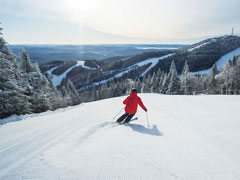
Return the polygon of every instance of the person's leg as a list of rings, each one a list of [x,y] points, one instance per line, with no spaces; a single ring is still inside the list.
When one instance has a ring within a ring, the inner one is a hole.
[[[118,118],[116,122],[120,123],[130,114],[126,113],[124,114],[120,117]]]
[[[126,123],[130,122],[132,118],[135,114],[129,114],[126,119],[125,122]]]

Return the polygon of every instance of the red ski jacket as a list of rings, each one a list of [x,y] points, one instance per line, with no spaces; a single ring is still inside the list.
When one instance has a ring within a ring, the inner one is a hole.
[[[142,102],[140,97],[138,97],[136,92],[132,92],[123,102],[123,104],[127,105],[125,107],[125,112],[131,114],[135,114],[137,111],[137,107],[139,104],[141,108],[146,111],[146,108]]]

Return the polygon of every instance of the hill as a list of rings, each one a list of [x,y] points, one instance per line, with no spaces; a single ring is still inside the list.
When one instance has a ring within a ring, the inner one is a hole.
[[[83,66],[76,66],[77,62],[71,62],[63,63],[63,65],[47,66],[52,68],[52,74],[55,78],[56,74],[62,80],[54,85],[66,85],[69,78],[78,90],[81,90],[85,88],[100,84],[109,82],[115,79],[125,79],[129,78],[135,80],[149,74],[157,73],[160,69],[164,72],[168,72],[172,61],[174,60],[178,74],[182,72],[185,63],[187,60],[189,67],[189,71],[192,72],[202,74],[209,72],[214,63],[217,63],[218,70],[219,69],[223,68],[229,60],[233,60],[234,56],[240,55],[240,36],[223,36],[221,37],[211,38],[189,46],[172,50],[166,50],[147,52],[142,53],[132,56],[125,57],[121,56],[116,56],[116,58],[111,58],[104,61],[95,61],[97,60],[85,61],[89,67],[91,65],[92,69],[81,68]],[[60,69],[59,73],[53,73]],[[39,67],[46,66],[43,65]],[[97,64],[97,66],[93,65]]]
[[[190,46],[179,49],[174,56],[168,58],[163,61],[159,61],[157,65],[152,69],[151,73],[156,72],[160,67],[162,71],[168,72],[172,60],[176,61],[175,62],[178,73],[181,73],[182,70],[186,61],[188,62],[190,71],[193,72],[210,69],[213,65],[215,63],[221,60],[221,58],[227,54],[231,54],[227,60],[219,66],[219,68],[222,68],[228,61],[228,60],[232,60],[234,55],[236,56],[240,55],[240,50],[236,51],[236,50],[240,48],[240,36],[223,36],[215,38],[210,38]]]
[[[140,53],[144,52],[148,52],[160,50],[174,49],[181,48],[187,45],[180,45],[170,44],[172,45],[164,44],[110,44],[76,45],[69,45],[43,44],[39,45],[29,44],[24,45],[7,45],[12,50],[15,55],[20,55],[23,48],[29,53],[29,55],[33,62],[38,62],[38,64],[43,64],[47,63],[51,61],[67,61],[82,60],[82,61],[91,59],[100,60],[110,60],[117,56],[133,56]]]
[[[120,97],[83,104],[73,107],[37,115],[13,116],[0,122],[21,119],[21,121],[5,124],[0,127],[0,179],[9,180],[46,179],[144,179],[185,180],[189,179],[200,180],[206,179],[219,180],[240,180],[240,141],[240,124],[238,111],[240,104],[240,96],[177,96],[153,94],[139,94],[148,109],[148,115],[151,127],[147,127],[145,112],[139,109],[136,115],[139,119],[127,125],[114,125],[112,117],[123,107],[122,101],[126,97]]]

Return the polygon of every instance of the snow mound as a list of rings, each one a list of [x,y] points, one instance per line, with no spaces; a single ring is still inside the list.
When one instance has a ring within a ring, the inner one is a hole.
[[[209,179],[224,180],[228,179],[235,180],[240,180],[240,130],[240,124],[238,111],[240,104],[240,96],[224,96],[220,95],[210,96],[205,95],[195,96],[188,96],[149,94],[139,94],[148,109],[150,128],[147,127],[146,114],[140,107],[137,113],[138,120],[134,121],[127,125],[116,125],[112,119],[123,106],[122,102],[126,97],[120,97],[93,102],[49,113],[43,113],[39,116],[24,117],[22,121],[5,124],[0,127],[0,179],[9,180],[30,179],[34,180],[61,179],[144,179],[184,180],[188,179],[201,180]]]

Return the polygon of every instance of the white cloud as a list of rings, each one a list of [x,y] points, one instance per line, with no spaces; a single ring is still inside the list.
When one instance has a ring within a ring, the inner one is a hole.
[[[240,0],[181,0],[183,1],[175,0],[13,0],[0,0],[5,2],[9,7],[14,6],[16,11],[23,16],[31,16],[39,18],[56,20],[60,21],[64,20],[87,28],[102,32],[121,36],[145,38],[151,39],[172,38],[187,38],[212,35],[228,33],[226,32],[233,26],[237,26],[240,18],[240,11],[238,11],[238,7],[240,7]],[[19,12],[16,7],[21,7]]]

